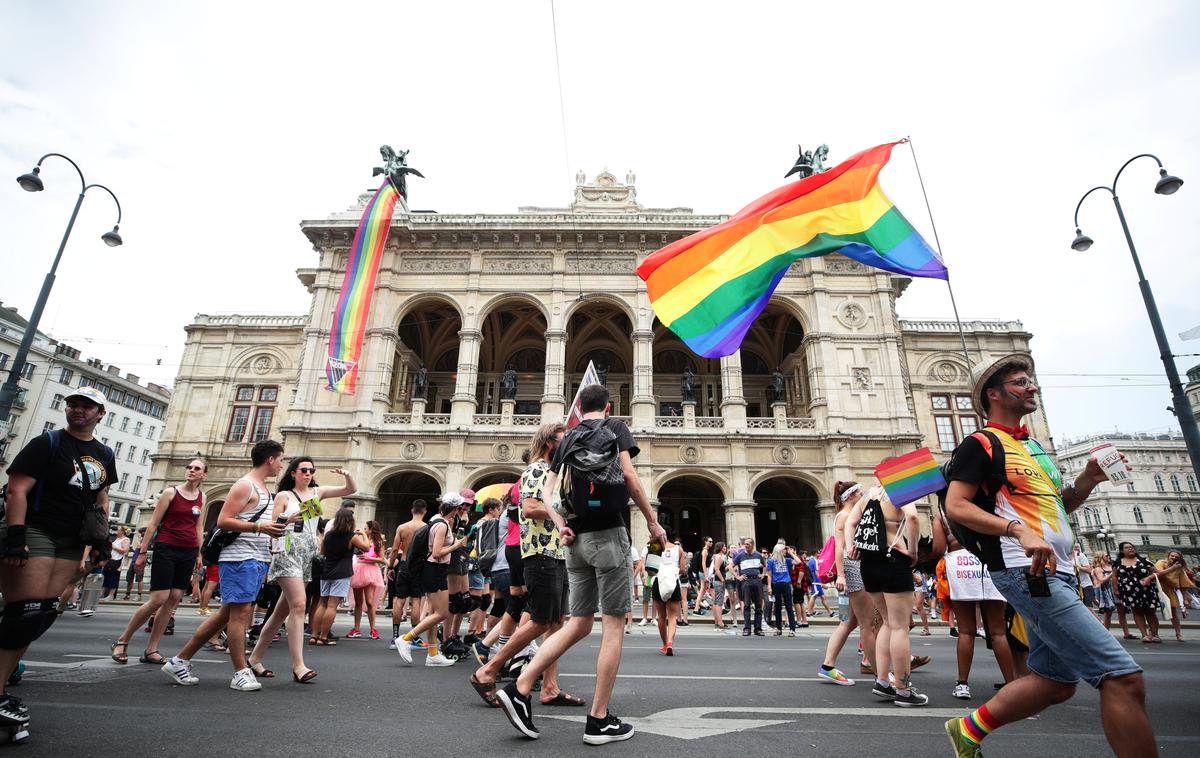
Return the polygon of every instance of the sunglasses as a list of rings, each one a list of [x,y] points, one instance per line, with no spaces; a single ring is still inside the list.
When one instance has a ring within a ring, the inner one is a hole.
[[[203,467],[199,466],[190,466],[190,465],[186,467],[187,472],[188,471],[203,471],[204,469]]]
[[[310,474],[315,473],[316,469],[309,467],[301,467],[296,470],[300,473],[305,473]]]

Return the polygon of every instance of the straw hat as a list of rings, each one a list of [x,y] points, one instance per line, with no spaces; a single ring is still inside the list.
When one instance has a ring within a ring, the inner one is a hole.
[[[974,409],[981,419],[987,419],[988,415],[981,401],[981,395],[983,388],[992,378],[1003,364],[1013,361],[1021,361],[1029,365],[1031,375],[1034,370],[1034,361],[1030,353],[1011,353],[990,362],[976,364],[971,371],[972,385],[971,398]]]

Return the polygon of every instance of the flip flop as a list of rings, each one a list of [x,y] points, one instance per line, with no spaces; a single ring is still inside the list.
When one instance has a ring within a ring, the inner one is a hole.
[[[335,646],[339,643],[334,638],[325,639],[319,640],[317,644],[323,646]]]
[[[469,678],[469,682],[473,688],[480,696],[489,707],[499,707],[499,703],[495,695],[496,686],[496,682],[486,683],[477,681],[473,672]]]
[[[218,643],[205,643],[204,649],[209,651],[216,652],[222,652],[220,653],[228,652],[228,648],[225,646]]]
[[[560,691],[555,697],[548,701],[541,701],[540,704],[546,706],[572,706],[576,707],[583,706],[587,703],[584,699],[571,695],[565,692]]]
[[[114,651],[119,647],[126,651],[128,643],[119,641],[113,643],[110,647],[112,660],[120,664],[127,664],[128,660],[128,656],[127,653],[118,654]]]
[[[1124,634],[1123,638],[1128,640],[1137,639],[1137,636],[1132,634]]]
[[[293,674],[294,682],[299,683],[308,683],[318,675],[314,670],[309,669],[301,676],[297,676],[293,670]]]
[[[168,661],[156,650],[146,650],[139,659],[139,662],[148,664],[163,665]]]

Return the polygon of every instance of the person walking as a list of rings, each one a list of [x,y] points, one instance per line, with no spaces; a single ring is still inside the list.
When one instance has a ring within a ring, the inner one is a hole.
[[[376,619],[379,590],[385,586],[383,578],[382,568],[388,562],[384,556],[384,541],[379,525],[376,521],[369,520],[363,533],[370,547],[366,551],[355,555],[351,584],[354,601],[354,626],[347,635],[348,639],[361,637],[361,620],[365,608],[368,617],[370,639],[381,639],[376,627]]]
[[[1177,641],[1184,641],[1181,625],[1181,615],[1186,614],[1186,609],[1183,603],[1185,593],[1196,586],[1188,576],[1187,567],[1179,550],[1171,549],[1164,558],[1156,562],[1154,574],[1169,602],[1172,623]],[[1143,583],[1150,584],[1144,578]]]
[[[252,470],[236,481],[228,494],[217,519],[217,528],[232,535],[234,539],[221,549],[219,559],[222,605],[218,612],[205,620],[182,649],[163,664],[162,671],[174,684],[196,685],[200,680],[192,674],[191,659],[222,627],[226,628],[230,657],[235,671],[229,688],[242,692],[256,691],[262,688],[247,662],[245,650],[246,635],[255,602],[267,573],[270,559],[270,539],[282,536],[285,528],[271,518],[271,498],[265,479],[277,476],[283,467],[284,447],[275,440],[263,440],[251,448]]]
[[[312,635],[307,644],[321,646],[337,646],[337,637],[332,634],[332,628],[340,605],[351,593],[350,585],[353,571],[354,550],[366,551],[371,547],[365,536],[356,529],[353,509],[344,506],[338,510],[321,539],[320,549],[325,558],[325,569],[321,578],[319,599],[313,611],[310,626]]]
[[[794,548],[790,548],[790,554],[793,559],[792,570],[792,578],[794,609],[799,619],[799,628],[805,628],[809,627],[808,615],[806,611],[807,600],[814,581],[806,559],[802,553],[798,553]]]
[[[397,651],[403,661],[410,666],[412,661],[411,652],[414,640],[422,634],[426,633],[427,649],[426,667],[452,666],[455,661],[443,655],[440,650],[442,642],[438,637],[438,626],[450,619],[447,578],[452,552],[466,546],[466,536],[456,539],[451,525],[457,522],[465,508],[464,500],[458,493],[447,493],[439,498],[439,514],[429,522],[427,555],[423,556],[411,553],[409,571],[417,570],[412,561],[417,558],[421,564],[422,587],[425,593],[426,611],[423,619],[413,629],[401,636],[397,642]]]
[[[1081,506],[1097,485],[1109,479],[1093,457],[1072,483],[1066,485],[1054,460],[1029,434],[1021,419],[1036,410],[1038,387],[1033,378],[1033,364],[1027,356],[1011,355],[973,369],[972,400],[978,415],[988,420],[984,428],[967,437],[953,453],[946,504],[948,520],[958,539],[987,566],[994,585],[1023,621],[1029,644],[1028,667],[1031,673],[1011,681],[975,712],[946,722],[945,729],[957,756],[979,756],[979,745],[994,729],[1032,716],[1073,696],[1079,678],[1100,690],[1100,716],[1109,745],[1118,756],[1157,756],[1155,737],[1145,710],[1145,686],[1141,668],[1081,601],[1071,566],[1072,533],[1067,515]]]
[[[824,681],[841,686],[853,686],[856,681],[845,676],[836,666],[837,658],[853,630],[859,628],[863,652],[868,662],[874,662],[876,634],[874,626],[870,622],[875,608],[864,590],[859,561],[848,556],[846,549],[847,544],[846,523],[852,509],[862,496],[862,487],[855,482],[837,481],[834,488],[834,499],[838,509],[834,523],[836,580],[835,585],[840,597],[843,593],[848,596],[849,606],[848,612],[831,635],[827,644],[824,660],[816,675]],[[867,623],[862,623],[861,619],[867,619]]]
[[[1094,610],[1095,604],[1095,592],[1090,563],[1087,556],[1082,550],[1081,545],[1077,542],[1074,546],[1072,554],[1072,562],[1081,590],[1085,606]]]
[[[713,539],[705,536],[701,548],[693,553],[690,569],[693,584],[698,587],[694,608],[695,615],[703,615],[704,609],[704,602],[709,592],[711,585],[711,578],[710,571],[713,543]]]
[[[257,676],[264,676],[270,671],[261,664],[268,648],[286,622],[288,645],[292,661],[293,682],[309,683],[317,674],[305,665],[304,656],[306,589],[312,577],[314,559],[318,553],[317,529],[323,513],[322,501],[352,495],[358,490],[353,478],[346,469],[336,468],[330,470],[344,479],[343,484],[322,486],[316,482],[316,465],[309,456],[299,456],[292,459],[280,480],[272,511],[272,521],[284,520],[288,527],[283,537],[277,540],[267,579],[276,583],[280,590],[279,598],[271,614],[264,623],[249,661]]]
[[[686,589],[681,580],[687,569],[686,557],[680,543],[673,539],[674,535],[667,528],[667,541],[662,550],[660,568],[653,582],[652,591],[657,619],[657,626],[663,646],[660,650],[665,656],[673,656],[678,616]]]
[[[1132,542],[1121,542],[1118,547],[1119,558],[1116,566],[1117,576],[1117,598],[1127,613],[1131,614],[1141,634],[1142,643],[1161,643],[1161,639],[1158,635],[1159,627],[1158,612],[1162,607],[1158,597],[1158,588],[1155,582],[1155,566],[1137,552]]]
[[[547,510],[567,550],[570,605],[570,619],[563,629],[546,640],[516,680],[495,693],[510,723],[525,736],[534,740],[541,735],[533,721],[531,695],[537,677],[569,649],[592,632],[597,611],[602,615],[602,635],[596,669],[596,688],[584,729],[584,743],[596,745],[631,739],[635,728],[611,713],[609,706],[619,667],[624,638],[622,626],[631,601],[628,590],[631,577],[627,558],[631,540],[622,514],[628,515],[631,498],[643,515],[650,539],[663,541],[666,537],[631,461],[640,450],[625,423],[608,417],[611,410],[609,391],[602,385],[587,385],[578,392],[578,406],[582,419],[557,446],[544,489],[552,493],[562,484],[563,507],[569,514],[566,519],[553,508]]]
[[[130,601],[135,581],[137,585],[137,600],[141,602],[143,590],[145,561],[141,565],[141,569],[137,568],[137,559],[144,551],[143,544],[146,540],[146,531],[144,527],[134,533],[131,543],[131,560],[125,573],[126,591],[122,599]]]
[[[183,484],[164,488],[157,499],[146,533],[152,536],[155,558],[151,568],[150,599],[135,610],[124,630],[112,645],[111,657],[116,663],[126,664],[128,643],[141,625],[153,617],[153,626],[140,662],[161,665],[166,662],[157,649],[170,621],[189,586],[192,573],[201,563],[199,556],[202,534],[200,517],[204,509],[204,497],[199,488],[207,474],[207,461],[196,457],[186,466]],[[147,553],[142,551],[134,562],[146,563]]]
[[[66,428],[50,430],[34,438],[17,453],[7,471],[9,478],[5,511],[0,524],[0,587],[5,603],[0,615],[0,726],[27,726],[30,712],[21,700],[8,692],[6,684],[29,646],[43,635],[58,618],[58,599],[74,581],[85,558],[85,547],[103,560],[108,558],[108,488],[118,477],[113,451],[94,436],[95,427],[106,414],[106,397],[93,387],[80,387],[64,399]],[[85,523],[93,529],[84,536]]]
[[[126,556],[130,551],[131,541],[124,526],[119,526],[111,548],[109,560],[105,564],[102,571],[103,581],[103,589],[100,600],[107,600],[110,594],[114,601],[118,595],[122,564]]]
[[[768,562],[767,576],[770,590],[773,595],[774,602],[775,636],[782,636],[782,618],[785,607],[789,623],[788,637],[795,637],[797,625],[795,613],[791,572],[794,560],[787,552],[787,546],[782,543],[777,543]]]
[[[419,576],[415,577],[410,574],[405,558],[414,534],[425,525],[425,517],[427,506],[425,499],[415,499],[410,506],[410,520],[398,526],[395,533],[390,561],[389,577],[392,585],[393,602],[392,613],[392,640],[388,649],[395,649],[397,640],[400,635],[400,626],[405,614],[406,606],[410,606],[410,628],[415,627],[420,620],[421,606],[424,593],[420,586]]]

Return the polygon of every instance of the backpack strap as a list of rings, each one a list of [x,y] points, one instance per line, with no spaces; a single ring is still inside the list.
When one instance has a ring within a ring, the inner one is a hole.
[[[1016,492],[1005,472],[1005,454],[1003,445],[997,435],[985,428],[973,432],[970,436],[975,438],[981,445],[991,461],[991,469],[986,480],[988,487],[986,493],[993,499],[1006,484],[1011,492]]]

